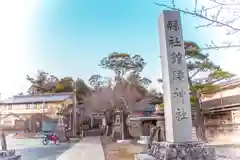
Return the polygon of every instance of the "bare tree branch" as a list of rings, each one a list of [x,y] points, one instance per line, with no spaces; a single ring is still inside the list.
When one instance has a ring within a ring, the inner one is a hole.
[[[208,3],[210,7],[205,7],[204,5],[200,6],[198,2],[198,0],[194,0],[194,5],[192,10],[177,7],[176,4],[176,0],[171,0],[171,4],[167,5],[163,3],[154,2],[155,5],[163,7],[171,10],[175,10],[185,14],[188,15],[202,19],[207,21],[207,23],[202,25],[196,26],[197,29],[205,27],[216,27],[220,28],[222,27],[226,28],[226,35],[230,35],[235,34],[240,31],[239,25],[234,24],[240,19],[240,3],[234,0],[229,1],[221,0],[208,0]],[[216,49],[214,50],[233,48],[240,48],[240,44],[233,44],[229,43],[226,45],[217,45],[214,43],[212,41],[210,45],[206,45],[206,48],[201,48],[204,50],[211,50]],[[225,16],[224,14],[229,14],[229,16]]]
[[[191,15],[197,17],[204,19],[211,22],[211,23],[216,24],[221,26],[216,26],[218,27],[223,26],[231,29],[236,31],[240,31],[240,28],[234,27],[231,25],[217,20],[215,16],[215,18],[213,17],[212,19],[205,15],[205,16],[202,14],[198,13],[195,11],[192,12],[187,10],[187,9],[185,10],[178,8],[171,6],[173,7],[164,4],[160,4],[160,3],[155,2],[153,3],[159,6],[167,8],[172,10],[176,10],[185,14]],[[217,15],[219,15],[220,11],[219,10]]]

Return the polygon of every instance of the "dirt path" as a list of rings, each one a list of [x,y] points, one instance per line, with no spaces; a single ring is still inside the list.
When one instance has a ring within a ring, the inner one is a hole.
[[[143,146],[134,143],[132,144],[120,144],[113,141],[108,137],[101,137],[101,139],[104,151],[105,157],[106,160],[134,160],[134,155],[143,151]]]

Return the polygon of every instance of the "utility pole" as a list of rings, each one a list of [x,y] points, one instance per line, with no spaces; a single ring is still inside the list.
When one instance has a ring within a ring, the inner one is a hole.
[[[77,92],[76,94],[77,90],[76,87],[76,83],[74,80],[73,85],[73,112],[72,110],[73,114],[73,125],[72,126],[73,136],[76,136],[76,132],[77,126],[76,127],[77,122],[76,124],[77,119],[76,110],[77,112],[76,108],[77,104]]]
[[[41,132],[43,129],[43,121],[44,123],[43,119],[45,106],[45,100],[42,104],[41,110],[42,108],[41,115]]]

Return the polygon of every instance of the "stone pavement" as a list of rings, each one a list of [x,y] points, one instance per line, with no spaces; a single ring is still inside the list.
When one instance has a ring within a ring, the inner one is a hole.
[[[102,146],[100,139],[100,137],[86,137],[78,143],[73,146],[73,147],[66,151],[56,159],[59,160],[65,160],[69,159],[74,160],[105,160],[104,152]]]
[[[222,146],[215,146],[214,149],[215,147],[216,154],[218,158],[216,159],[221,160],[239,160],[240,158],[240,147]]]
[[[16,150],[16,154],[20,154],[22,157],[22,159],[20,160],[55,160],[63,153],[67,150],[74,146],[74,144],[72,143],[62,143],[59,145],[55,145],[51,144],[47,145],[46,146],[42,144],[42,139],[17,139],[13,137],[9,136],[7,136],[7,141],[8,149],[14,149]]]

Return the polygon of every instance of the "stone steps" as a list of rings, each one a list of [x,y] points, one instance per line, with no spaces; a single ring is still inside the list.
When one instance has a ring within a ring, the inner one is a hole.
[[[196,133],[196,128],[194,127],[192,127],[192,141],[198,141],[198,139]]]
[[[92,129],[94,130],[89,130],[85,132],[85,136],[99,136],[104,135],[104,131],[106,130],[102,129]]]

